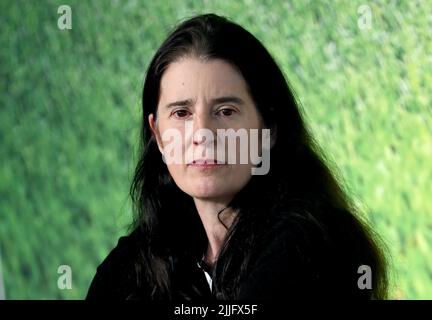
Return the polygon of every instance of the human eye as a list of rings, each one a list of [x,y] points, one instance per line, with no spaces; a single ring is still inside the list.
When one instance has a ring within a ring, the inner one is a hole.
[[[225,108],[220,108],[217,112],[217,113],[222,115],[226,117],[232,116],[232,115],[237,111],[231,108],[229,108],[223,107]]]
[[[173,110],[172,116],[173,114],[176,118],[180,119],[183,119],[187,117],[189,115],[189,111],[185,109],[179,109],[174,111]]]

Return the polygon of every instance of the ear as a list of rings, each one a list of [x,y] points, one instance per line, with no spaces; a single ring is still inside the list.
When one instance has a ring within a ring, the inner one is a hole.
[[[149,113],[148,119],[149,125],[153,136],[154,136],[158,146],[160,152],[163,154],[163,149],[161,140],[157,126],[157,119],[156,121],[153,113],[151,113],[150,115]]]

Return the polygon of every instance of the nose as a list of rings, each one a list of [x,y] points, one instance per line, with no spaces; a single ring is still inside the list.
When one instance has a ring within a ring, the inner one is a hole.
[[[215,137],[215,127],[214,122],[210,114],[207,112],[200,111],[195,114],[194,119],[193,145],[198,145],[204,143],[209,143],[214,141]]]

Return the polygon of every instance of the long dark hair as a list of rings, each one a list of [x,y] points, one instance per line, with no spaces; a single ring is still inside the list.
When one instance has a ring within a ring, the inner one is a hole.
[[[208,240],[192,198],[180,190],[173,181],[162,158],[147,121],[149,114],[156,114],[159,96],[161,77],[169,64],[184,56],[206,59],[222,59],[236,68],[244,78],[251,96],[261,115],[266,126],[271,129],[275,141],[270,154],[270,172],[266,175],[252,177],[247,185],[237,194],[229,205],[238,211],[234,223],[229,227],[227,236],[215,266],[214,293],[219,299],[237,299],[239,292],[239,285],[246,275],[253,260],[258,254],[257,244],[269,228],[274,228],[274,221],[286,220],[293,226],[301,226],[297,241],[306,243],[311,235],[308,230],[318,230],[337,252],[355,256],[342,258],[350,261],[352,267],[367,264],[373,271],[373,289],[367,292],[368,298],[386,298],[387,289],[386,264],[377,235],[357,215],[358,211],[343,190],[327,164],[322,153],[310,135],[300,112],[298,103],[282,72],[266,48],[250,33],[240,26],[223,17],[211,13],[194,17],[180,24],[168,37],[156,52],[147,70],[142,99],[142,122],[139,159],[130,190],[135,216],[132,228],[140,234],[140,249],[135,263],[138,286],[146,286],[152,299],[173,299],[172,275],[179,260],[200,258],[207,248]]]

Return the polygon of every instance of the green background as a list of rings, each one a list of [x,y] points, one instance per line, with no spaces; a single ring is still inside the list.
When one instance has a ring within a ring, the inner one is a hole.
[[[131,220],[131,208],[128,191],[136,159],[140,118],[140,98],[145,71],[152,56],[171,28],[181,20],[198,13],[214,12],[231,18],[256,35],[277,59],[294,89],[316,138],[338,169],[347,189],[386,242],[391,256],[391,299],[427,299],[432,297],[432,205],[429,199],[432,193],[432,94],[432,1],[250,1],[63,1],[0,1],[0,260],[7,299],[84,299],[96,267],[115,245]],[[72,7],[72,30],[59,30],[57,9],[62,3]],[[72,270],[72,290],[62,290],[57,287],[59,265],[69,265]],[[371,10],[371,29],[361,29],[358,23],[363,14],[358,12],[360,5],[368,5]]]

